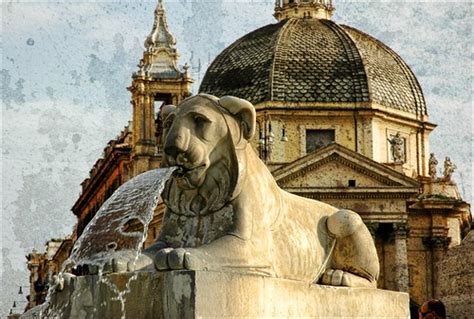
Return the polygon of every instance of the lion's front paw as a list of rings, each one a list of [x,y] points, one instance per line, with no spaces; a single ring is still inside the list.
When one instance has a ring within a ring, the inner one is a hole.
[[[371,281],[367,279],[352,273],[337,269],[328,269],[321,278],[320,283],[324,285],[338,286],[353,287],[359,287],[376,288],[376,281]]]
[[[328,269],[323,275],[321,279],[321,283],[325,285],[340,286],[344,285],[343,284],[344,271],[340,270]]]
[[[168,270],[178,270],[182,269],[195,270],[202,270],[206,268],[205,266],[204,257],[202,253],[195,249],[175,248],[177,249],[169,248],[164,248],[157,252],[154,258],[154,262],[156,269],[161,271]]]
[[[124,250],[115,253],[110,259],[102,265],[88,265],[89,273],[91,275],[96,275],[100,273],[104,274],[136,271],[145,270],[149,269],[149,266],[152,265],[152,260],[147,256],[143,254],[138,254],[134,251],[128,250]]]

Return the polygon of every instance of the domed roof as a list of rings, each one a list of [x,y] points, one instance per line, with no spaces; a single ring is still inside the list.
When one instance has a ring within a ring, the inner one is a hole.
[[[418,114],[427,114],[426,107],[421,88],[413,73],[407,65],[396,53],[381,42],[358,30],[323,19],[290,18],[275,24],[267,25],[244,36],[225,49],[213,62],[206,72],[199,91],[219,96],[232,95],[246,99],[255,104],[267,101],[328,103],[375,102],[396,109]]]

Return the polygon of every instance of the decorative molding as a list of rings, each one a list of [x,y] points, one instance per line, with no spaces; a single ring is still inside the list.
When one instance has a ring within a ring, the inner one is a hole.
[[[422,241],[424,245],[428,248],[437,249],[447,249],[451,241],[451,237],[437,236],[433,236],[429,237],[423,237]]]
[[[368,199],[402,199],[406,200],[412,196],[412,193],[407,194],[407,193],[378,192],[367,193],[363,192],[357,193],[344,193],[340,192],[328,193],[306,193],[295,191],[289,191],[289,192],[306,198],[318,200],[329,199],[342,199],[340,200],[349,199],[363,199],[361,200]],[[287,189],[283,188],[284,189],[288,191]]]
[[[336,160],[336,154],[331,154],[331,155],[305,167],[295,172],[290,174],[286,177],[278,181],[279,184],[282,185],[294,179],[302,176],[309,172],[314,170],[326,164]]]
[[[406,188],[415,189],[418,193],[420,185],[418,181],[392,169],[383,164],[374,161],[364,156],[342,146],[336,143],[333,143],[312,153],[298,159],[279,168],[272,172],[280,186],[283,186],[290,181],[295,178],[302,176],[312,170],[318,169],[321,166],[331,161],[336,161],[364,175],[372,178],[389,187],[400,188]]]
[[[382,175],[376,173],[341,156],[341,155],[334,152],[330,155],[295,172],[290,174],[283,178],[278,181],[279,185],[283,185],[288,182],[294,179],[302,176],[306,174],[311,171],[313,171],[326,164],[332,162],[337,162],[346,166],[352,169],[357,172],[374,179],[383,184],[390,186],[402,186],[401,184],[390,179]]]
[[[393,232],[392,233],[395,239],[402,239],[406,238],[409,234],[409,227],[407,223],[394,223],[392,224],[393,228]]]

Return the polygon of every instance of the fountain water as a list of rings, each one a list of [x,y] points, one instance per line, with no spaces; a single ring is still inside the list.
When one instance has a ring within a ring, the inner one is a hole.
[[[138,255],[145,239],[148,226],[153,217],[153,213],[158,203],[159,197],[165,183],[173,172],[174,168],[161,168],[146,172],[132,179],[118,188],[110,198],[106,201],[86,228],[74,246],[70,257],[65,266],[97,265],[100,269],[113,258],[123,252],[134,251]],[[127,226],[136,222],[140,224],[139,231],[126,231]]]
[[[147,233],[148,225],[152,220],[154,211],[159,202],[160,194],[175,168],[161,168],[148,171],[135,177],[118,188],[109,199],[105,202],[85,229],[83,233],[76,242],[69,257],[63,265],[62,270],[58,275],[55,284],[50,287],[46,301],[39,310],[40,317],[55,318],[61,318],[65,316],[63,309],[67,308],[67,304],[57,307],[49,304],[51,297],[60,286],[64,285],[64,279],[68,276],[65,272],[80,266],[86,266],[98,274],[100,282],[106,284],[116,295],[116,300],[120,301],[123,309],[125,303],[124,296],[129,289],[130,281],[136,278],[136,273],[121,289],[101,275],[113,268],[113,264],[125,263],[125,271],[127,264],[135,263],[139,258]],[[134,231],[129,230],[130,225],[138,225],[138,229]]]

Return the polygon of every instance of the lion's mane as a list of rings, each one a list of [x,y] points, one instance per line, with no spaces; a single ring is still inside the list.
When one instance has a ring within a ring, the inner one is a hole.
[[[206,215],[217,211],[221,209],[231,200],[238,181],[239,169],[236,153],[229,130],[226,138],[222,139],[212,151],[211,154],[206,154],[211,158],[216,158],[207,170],[204,182],[200,187],[191,189],[184,189],[179,187],[175,176],[169,179],[161,196],[169,210],[176,214],[189,216]],[[216,154],[226,154],[217,156]]]

